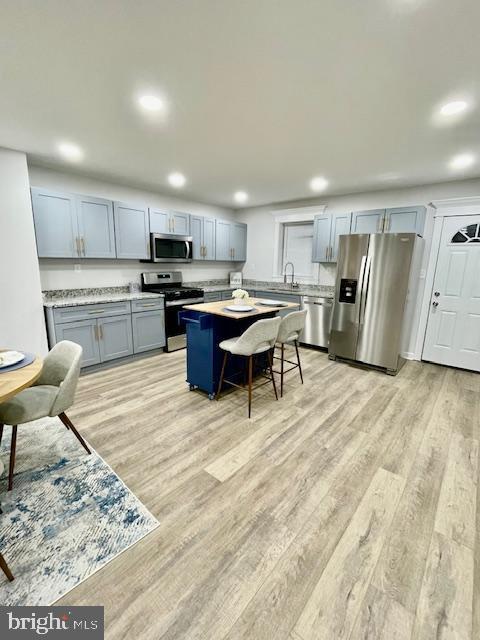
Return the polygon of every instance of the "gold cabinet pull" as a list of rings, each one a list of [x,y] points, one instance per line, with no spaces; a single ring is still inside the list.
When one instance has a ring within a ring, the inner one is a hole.
[[[98,326],[96,323],[94,326],[94,336],[96,341],[98,341],[99,337],[98,336]]]
[[[76,237],[75,240],[77,252],[78,257],[79,256],[81,255],[80,244],[79,237]]]
[[[103,341],[104,336],[103,331],[103,327],[101,324],[97,326],[99,327],[100,339],[102,339]]]
[[[104,313],[105,311],[105,309],[101,309],[99,310],[94,310],[87,312],[90,314]]]
[[[87,255],[86,254],[85,246],[85,242],[83,237],[82,235],[80,242],[81,240],[81,245],[83,256]]]

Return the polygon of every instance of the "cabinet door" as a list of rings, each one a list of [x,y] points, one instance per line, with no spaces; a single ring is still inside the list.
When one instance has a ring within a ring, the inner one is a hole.
[[[214,260],[215,258],[216,245],[215,244],[215,220],[211,218],[203,218],[203,237],[204,255],[204,259],[209,260]]]
[[[148,259],[150,252],[149,248],[148,215],[147,209],[134,207],[127,204],[115,202],[114,207],[115,240],[117,258],[130,259]]]
[[[330,244],[330,251],[329,262],[337,262],[339,238],[340,235],[345,235],[350,233],[351,223],[351,214],[350,212],[346,214],[335,214],[332,216],[332,220]]]
[[[92,318],[91,320],[84,320],[71,323],[57,324],[55,327],[55,333],[57,342],[64,340],[69,340],[78,344],[82,347],[83,351],[82,356],[82,367],[98,364],[100,361],[100,354],[98,337],[97,320]]]
[[[384,209],[379,209],[377,210],[373,210],[353,212],[352,217],[351,233],[363,234],[380,233],[383,231],[383,222],[385,211]]]
[[[412,207],[391,208],[386,210],[385,228],[385,232],[394,233],[416,233],[422,236],[424,227],[426,209],[422,206],[414,206]]]
[[[80,257],[80,248],[77,229],[77,219],[75,205],[75,196],[71,194],[50,192],[42,189],[31,189],[32,204],[38,255],[40,257],[65,258]]]
[[[132,315],[122,316],[103,318],[98,320],[99,341],[101,361],[103,362],[130,355],[133,353],[132,325]]]
[[[173,233],[179,235],[190,235],[190,214],[186,213],[174,211],[171,214],[171,225]]]
[[[314,218],[313,240],[312,245],[312,262],[328,262],[332,219],[330,215],[319,215]]]
[[[191,233],[193,240],[193,254],[192,256],[194,260],[200,260],[204,259],[203,252],[204,221],[203,217],[195,216],[191,216],[190,224],[191,226]]]
[[[247,225],[243,223],[232,223],[231,228],[231,246],[233,250],[233,261],[246,261],[247,239]]]
[[[149,211],[149,225],[150,233],[169,233],[170,215],[168,211],[164,211],[150,208]]]
[[[89,258],[116,258],[113,212],[113,203],[107,200],[85,196],[76,196],[76,204],[78,224],[78,229],[80,240],[80,248],[82,257]]]
[[[216,229],[215,237],[216,235],[215,259],[218,261],[232,261],[232,254],[230,241],[231,229],[231,223],[226,221],[217,220],[215,221]]]
[[[166,343],[165,336],[164,311],[149,311],[132,314],[133,344],[134,353],[139,353],[159,348],[164,347]]]

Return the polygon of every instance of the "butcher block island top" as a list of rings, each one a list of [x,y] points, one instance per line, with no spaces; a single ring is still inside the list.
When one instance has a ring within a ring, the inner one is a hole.
[[[259,317],[266,316],[275,312],[284,311],[288,309],[294,309],[299,307],[299,303],[279,302],[279,306],[266,306],[260,303],[264,299],[250,298],[248,303],[243,303],[253,306],[254,310],[246,312],[232,312],[225,307],[234,305],[233,301],[225,300],[213,302],[184,305],[184,309],[196,311],[238,320],[253,317]]]

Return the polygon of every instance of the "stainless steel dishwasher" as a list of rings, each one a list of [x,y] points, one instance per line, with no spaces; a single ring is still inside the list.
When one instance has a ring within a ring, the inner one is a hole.
[[[304,344],[326,348],[328,348],[332,317],[333,303],[333,298],[328,298],[308,296],[301,296],[301,309],[307,310],[305,328],[300,338],[300,342]]]

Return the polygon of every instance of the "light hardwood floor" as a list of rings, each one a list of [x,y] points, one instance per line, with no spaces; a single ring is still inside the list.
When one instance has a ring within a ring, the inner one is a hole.
[[[305,383],[302,387],[295,372],[288,375],[284,398],[276,402],[268,385],[254,395],[252,420],[246,418],[246,396],[237,390],[212,403],[200,392],[189,392],[185,382],[185,352],[164,354],[82,377],[70,416],[81,432],[162,523],[159,528],[63,598],[63,604],[104,604],[107,638],[238,640],[408,640],[480,639],[480,495],[477,491],[480,426],[480,375],[409,361],[396,378],[330,361],[324,353],[302,349]]]

